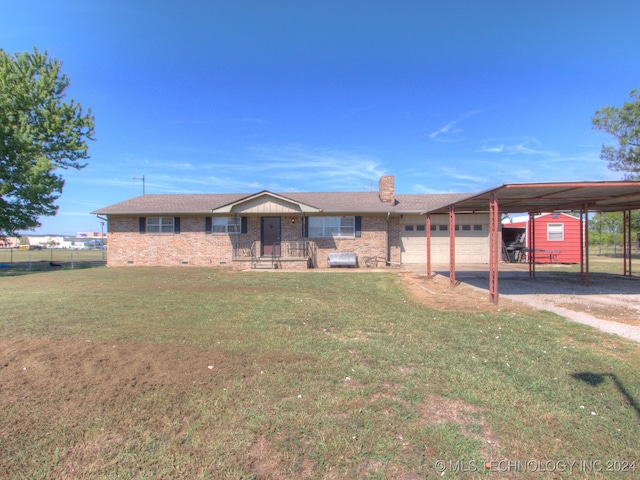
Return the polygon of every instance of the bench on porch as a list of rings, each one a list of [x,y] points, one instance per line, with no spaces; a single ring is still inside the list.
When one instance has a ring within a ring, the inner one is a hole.
[[[355,252],[333,252],[328,254],[328,258],[327,263],[328,267],[341,266],[350,266],[357,267],[357,257]]]

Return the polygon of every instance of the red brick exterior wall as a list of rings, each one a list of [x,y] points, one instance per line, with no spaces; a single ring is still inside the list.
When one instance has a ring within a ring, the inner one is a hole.
[[[399,264],[401,261],[401,235],[402,227],[400,223],[400,219],[397,215],[389,218],[389,261],[393,263]],[[425,241],[425,249],[426,247],[426,239]]]
[[[328,254],[334,252],[355,252],[357,257],[360,268],[364,266],[363,261],[364,257],[377,257],[386,258],[387,244],[387,224],[386,215],[380,215],[378,216],[362,216],[362,228],[360,237],[350,238],[335,237],[333,238],[308,238],[316,243],[317,247],[317,266],[321,268],[327,267]]]
[[[257,253],[260,254],[260,217],[247,217],[247,234],[213,234],[205,232],[205,217],[180,217],[180,233],[139,233],[139,217],[109,216],[108,235],[107,265],[114,267],[125,266],[216,266],[225,265],[232,268],[250,268],[250,255],[249,248],[254,241]],[[400,226],[398,217],[389,217],[385,215],[362,216],[361,236],[352,238],[302,238],[302,217],[282,215],[282,241],[308,241],[316,244],[314,267],[326,268],[328,254],[332,252],[355,252],[359,261],[360,266],[364,266],[363,260],[365,256],[387,258],[394,262],[400,262]],[[306,268],[307,264],[300,262],[282,262],[281,268]],[[243,247],[236,250],[239,256],[234,261],[234,245]],[[387,242],[387,231],[390,237]]]
[[[139,233],[139,217],[116,217],[110,216],[108,224],[109,232],[109,243],[107,253],[107,265],[112,266],[177,266],[182,265],[207,266],[230,265],[232,261],[233,249],[231,241],[233,237],[238,237],[248,241],[249,234],[232,235],[224,234],[205,234],[205,217],[181,217],[181,233]]]

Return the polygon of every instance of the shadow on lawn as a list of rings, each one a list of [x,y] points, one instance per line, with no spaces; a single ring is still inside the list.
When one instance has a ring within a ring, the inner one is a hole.
[[[630,393],[626,389],[622,383],[614,373],[605,373],[581,372],[572,374],[573,378],[583,381],[594,387],[603,383],[607,377],[611,378],[614,384],[627,401],[633,408],[638,416],[640,418],[640,405]]]

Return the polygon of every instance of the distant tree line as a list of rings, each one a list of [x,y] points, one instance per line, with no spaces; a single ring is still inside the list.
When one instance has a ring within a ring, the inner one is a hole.
[[[623,245],[623,237],[624,229],[622,212],[598,212],[588,221],[589,229],[589,244],[595,246],[613,246],[615,250]],[[640,211],[635,210],[631,212],[631,236],[632,248],[636,246],[636,233],[640,231]]]

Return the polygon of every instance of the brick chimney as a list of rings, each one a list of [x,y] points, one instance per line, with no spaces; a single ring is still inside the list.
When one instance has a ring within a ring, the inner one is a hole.
[[[389,203],[395,203],[394,192],[394,176],[392,175],[381,176],[379,183],[379,197],[382,202]]]

